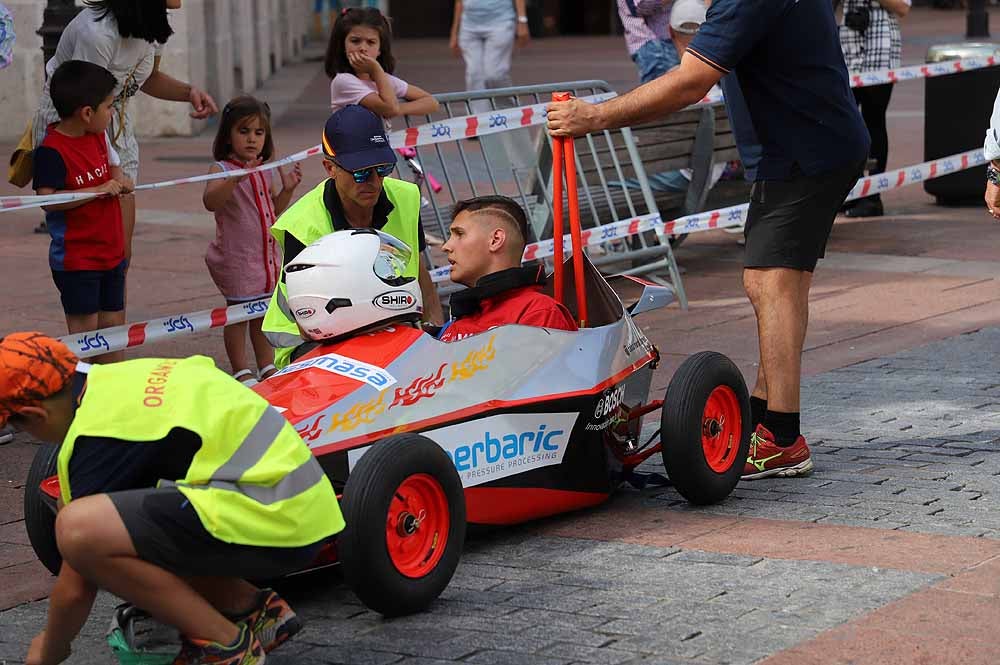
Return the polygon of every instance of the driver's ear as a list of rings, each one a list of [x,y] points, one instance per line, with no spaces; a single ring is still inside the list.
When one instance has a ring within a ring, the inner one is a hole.
[[[506,231],[501,226],[493,229],[490,238],[489,248],[491,252],[497,252],[503,249],[506,244]]]

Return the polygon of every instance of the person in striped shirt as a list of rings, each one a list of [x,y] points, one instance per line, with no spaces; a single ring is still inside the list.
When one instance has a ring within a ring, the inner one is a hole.
[[[624,27],[626,46],[631,58],[638,68],[641,82],[645,83],[659,77],[680,63],[679,55],[670,37],[668,29],[671,4],[671,0],[617,0],[618,13]]]

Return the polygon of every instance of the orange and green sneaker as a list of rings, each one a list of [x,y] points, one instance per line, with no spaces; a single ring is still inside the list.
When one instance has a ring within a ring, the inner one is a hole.
[[[260,642],[246,624],[239,624],[240,632],[239,638],[233,645],[227,646],[207,640],[189,638],[182,636],[182,647],[180,652],[173,662],[173,665],[263,665],[265,661],[265,652]]]
[[[261,589],[258,593],[256,604],[257,608],[245,615],[231,618],[236,623],[243,622],[250,626],[254,634],[259,640],[265,652],[269,653],[292,637],[302,629],[303,625],[301,621],[286,601],[282,598],[272,589]]]
[[[758,425],[756,430],[751,436],[750,448],[741,480],[754,480],[769,477],[785,477],[804,476],[810,474],[814,469],[809,448],[801,434],[791,446],[783,447],[776,444],[772,433],[762,425]]]

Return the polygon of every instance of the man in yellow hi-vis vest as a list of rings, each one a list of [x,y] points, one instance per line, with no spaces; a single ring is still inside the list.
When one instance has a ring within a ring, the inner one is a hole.
[[[426,244],[420,220],[420,192],[415,184],[387,177],[395,168],[396,154],[389,144],[382,119],[360,105],[349,105],[332,114],[326,123],[322,140],[325,169],[330,177],[304,195],[277,219],[271,231],[284,252],[284,266],[291,262],[305,246],[335,231],[356,228],[373,228],[388,233],[415,249],[405,275],[418,278],[424,307],[423,320],[437,326],[443,323],[441,304],[422,253]],[[275,350],[275,364],[279,369],[287,365],[294,348],[303,342],[289,306],[283,273],[274,292],[262,325],[263,332]]]
[[[275,592],[250,585],[245,579],[272,579],[306,567],[314,561],[324,544],[344,527],[335,492],[312,453],[284,417],[265,400],[218,369],[210,358],[142,359],[106,365],[84,366],[63,343],[39,333],[14,333],[0,340],[0,418],[42,440],[61,443],[57,467],[61,494],[54,534],[64,561],[51,595],[46,629],[33,640],[26,662],[49,665],[63,661],[88,615],[98,588],[107,590],[180,630],[184,646],[175,663],[217,663],[227,665],[254,665],[302,627],[294,612]]]

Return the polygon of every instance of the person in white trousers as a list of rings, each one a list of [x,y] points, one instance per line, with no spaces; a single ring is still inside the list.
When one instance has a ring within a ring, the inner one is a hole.
[[[455,55],[463,57],[466,68],[466,90],[496,89],[512,85],[510,73],[512,55],[515,39],[519,47],[524,46],[530,38],[524,0],[456,0],[450,38],[450,47]],[[488,104],[481,102],[473,109],[477,112],[488,110]]]

